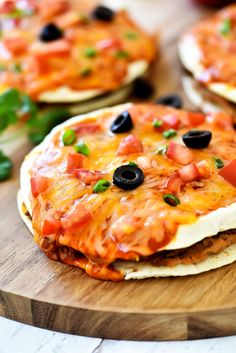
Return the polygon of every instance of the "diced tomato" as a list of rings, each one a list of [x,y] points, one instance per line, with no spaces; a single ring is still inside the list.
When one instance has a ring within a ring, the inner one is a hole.
[[[219,175],[223,177],[224,179],[235,187],[236,187],[236,159],[235,159],[218,171]]]
[[[209,113],[207,116],[207,121],[214,124],[218,127],[225,130],[232,130],[233,128],[233,120],[232,116],[226,113],[222,112],[217,112],[219,113]]]
[[[103,178],[104,174],[105,173],[98,171],[94,171],[86,170],[78,169],[80,170],[75,170],[73,174],[77,176],[76,177],[87,185],[94,183]]]
[[[7,1],[3,1],[0,5],[0,13],[5,14],[6,14],[13,12],[15,9],[15,5],[16,5],[14,1],[10,0],[5,0]]]
[[[200,174],[194,162],[190,164],[186,165],[179,170],[178,172],[180,176],[180,177],[184,183],[186,183],[199,180],[200,178]]]
[[[178,172],[176,172],[171,176],[170,177],[167,182],[166,187],[170,192],[179,192],[182,185],[184,184]]]
[[[78,134],[83,134],[88,133],[88,134],[97,132],[98,131],[102,128],[101,127],[99,124],[91,123],[81,123],[73,127],[74,131]]]
[[[59,220],[54,218],[51,216],[47,216],[44,220],[43,222],[41,231],[44,236],[57,233],[60,230],[61,226],[60,222]]]
[[[48,177],[40,176],[34,176],[36,177],[31,177],[30,181],[31,185],[31,191],[34,197],[36,197],[43,192],[46,191],[49,185],[49,183],[50,179]]]
[[[67,41],[63,39],[58,39],[60,40],[56,40],[49,43],[41,43],[38,45],[33,47],[32,50],[33,54],[40,58],[57,55],[65,55],[70,53],[70,45]]]
[[[89,222],[91,219],[92,221],[92,216],[90,212],[81,204],[77,203],[78,204],[75,203],[65,215],[61,218],[61,222],[62,228],[66,230],[67,229],[72,227],[76,227],[77,228],[82,226]]]
[[[173,114],[168,114],[164,116],[163,115],[162,119],[164,122],[165,123],[161,126],[163,130],[174,129],[178,129],[180,124],[180,120],[179,120],[178,116],[177,116]]]
[[[206,179],[210,177],[211,176],[209,163],[207,161],[203,160],[202,161],[196,162],[195,165],[199,173],[201,178],[205,178]]]
[[[205,122],[206,116],[204,114],[196,112],[188,112],[188,115],[189,125],[194,127],[202,124]]]
[[[166,155],[169,159],[171,159],[176,162],[183,165],[186,165],[194,161],[195,158],[193,152],[188,148],[172,141],[169,144]]]
[[[69,153],[67,157],[67,170],[66,168],[67,173],[73,173],[75,169],[81,168],[83,167],[84,161],[86,157],[83,155],[79,153]]]
[[[120,143],[117,152],[117,154],[120,156],[126,155],[134,153],[139,153],[143,152],[143,147],[142,143],[140,139],[134,135],[129,135],[123,139]]]
[[[105,39],[96,43],[96,47],[100,50],[104,50],[108,49],[117,50],[121,49],[122,47],[121,41],[117,39]]]
[[[20,55],[24,53],[26,51],[27,47],[27,43],[24,38],[20,37],[15,37],[13,38],[5,38],[3,41],[3,43],[7,50],[13,55]]]

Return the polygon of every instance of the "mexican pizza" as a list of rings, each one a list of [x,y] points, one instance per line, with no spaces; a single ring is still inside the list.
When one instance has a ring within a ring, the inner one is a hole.
[[[65,103],[82,102],[121,89],[122,98],[128,91],[123,88],[145,72],[155,57],[156,51],[156,44],[154,38],[145,33],[130,17],[125,10],[115,11],[101,5],[91,8],[91,3],[95,4],[95,1],[55,0],[40,0],[10,1],[4,0],[0,5],[1,30],[0,47],[0,93],[12,87],[26,93],[35,101],[51,103]]]
[[[184,111],[161,105],[127,104],[101,110],[75,117],[53,129],[43,142],[29,153],[21,168],[21,184],[18,196],[19,211],[33,234],[35,240],[44,253],[51,259],[82,268],[89,275],[95,278],[115,281],[124,279],[195,274],[228,264],[236,260],[236,135],[233,128],[231,117],[222,113],[213,113],[206,115],[200,113]]]
[[[236,4],[224,8],[222,11],[217,12],[211,17],[198,23],[184,33],[179,42],[179,50],[180,58],[184,66],[193,76],[197,83],[190,81],[187,87],[186,92],[190,99],[199,106],[198,102],[202,99],[210,103],[213,108],[223,110],[226,106],[228,110],[233,110],[234,115],[236,115],[235,109],[236,97],[236,72],[235,68],[236,52],[236,39],[235,35],[236,21]],[[208,110],[204,103],[202,109]],[[190,95],[188,89],[190,87]]]

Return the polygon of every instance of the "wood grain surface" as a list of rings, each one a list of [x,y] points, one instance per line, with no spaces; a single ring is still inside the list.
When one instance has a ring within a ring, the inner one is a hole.
[[[236,264],[196,276],[181,278],[152,279],[114,283],[95,280],[88,277],[79,269],[51,261],[40,251],[18,215],[16,204],[16,193],[19,186],[19,168],[24,156],[32,148],[24,137],[7,146],[2,146],[12,157],[15,165],[13,179],[0,184],[0,237],[1,241],[0,254],[0,315],[39,327],[75,334],[108,338],[146,340],[180,340],[236,334]],[[178,61],[176,48],[178,36],[189,26],[210,12],[197,7],[188,0],[175,0],[171,1],[161,0],[128,0],[126,1],[116,1],[116,5],[129,7],[134,16],[149,30],[160,30],[162,50],[159,61],[152,69],[151,73],[158,95],[176,91],[184,97],[181,87],[181,66]],[[190,103],[185,100],[185,107],[192,108]],[[107,4],[115,4],[111,0]]]

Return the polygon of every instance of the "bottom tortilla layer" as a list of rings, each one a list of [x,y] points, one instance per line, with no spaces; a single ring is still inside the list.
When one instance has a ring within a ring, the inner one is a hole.
[[[121,273],[120,279],[141,279],[153,277],[159,277],[182,276],[197,274],[228,265],[236,261],[236,229],[222,232],[214,236],[206,238],[188,248],[173,250],[166,250],[158,252],[150,257],[144,258],[137,262],[119,260],[112,264],[112,268]],[[64,246],[60,247],[55,247],[55,243],[48,238],[41,241],[40,247],[50,259],[66,263],[72,265],[77,265],[83,263],[86,258],[78,251]],[[22,218],[32,234],[33,232],[31,217],[23,202],[19,191],[17,199],[19,211]]]
[[[55,103],[51,102],[50,104],[55,108],[61,109],[65,110],[69,112],[71,116],[82,114],[105,107],[119,104],[125,102],[132,92],[133,88],[133,82],[121,88],[116,91],[108,93],[83,101],[76,103]],[[48,108],[48,104],[44,103],[41,103],[41,108],[46,110]]]
[[[182,84],[185,92],[190,101],[199,109],[206,114],[212,112],[223,112],[232,115],[233,119],[236,125],[236,104],[231,102],[224,98],[212,92],[207,88],[198,82],[191,76],[191,75],[187,74],[182,77]]]

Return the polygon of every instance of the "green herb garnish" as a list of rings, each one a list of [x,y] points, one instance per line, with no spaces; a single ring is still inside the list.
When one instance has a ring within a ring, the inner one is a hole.
[[[0,149],[0,181],[4,181],[10,178],[10,177],[12,173],[12,163],[9,157],[7,157]]]
[[[110,184],[110,182],[104,179],[102,179],[98,181],[95,185],[93,189],[94,192],[96,193],[100,193],[104,192],[109,188]]]
[[[162,126],[163,125],[163,121],[161,120],[155,119],[152,124],[154,128],[158,128]]]
[[[80,14],[79,18],[80,22],[80,23],[85,25],[89,23],[90,22],[90,18],[85,14]]]
[[[89,47],[87,48],[86,48],[85,52],[85,56],[89,58],[92,58],[96,56],[97,54],[97,52],[95,48]]]
[[[76,152],[79,153],[84,154],[82,155],[88,156],[90,153],[88,146],[84,141],[79,141],[74,147]]]
[[[29,129],[28,134],[29,140],[35,144],[39,144],[52,129],[55,126],[63,122],[71,116],[71,115],[66,109],[58,108],[51,109],[53,108],[51,108],[36,115],[34,119],[30,119],[27,125],[28,125]]]
[[[92,73],[92,69],[89,67],[85,67],[81,69],[80,72],[80,76],[84,77],[88,76]]]
[[[0,95],[0,133],[6,129],[9,125],[17,123],[23,115],[27,115],[28,121],[31,119],[34,119],[38,111],[37,106],[33,102],[27,95],[19,92],[16,88],[6,90],[3,94]]]
[[[7,16],[12,19],[20,19],[25,17],[32,16],[34,12],[31,10],[24,10],[17,8],[16,8],[11,12],[7,15]]]
[[[126,32],[125,35],[126,38],[130,40],[136,40],[138,37],[138,33],[136,32]]]
[[[163,132],[163,137],[167,139],[169,139],[176,136],[177,134],[176,130],[172,129],[170,129]]]
[[[213,159],[215,163],[216,168],[219,169],[220,169],[224,167],[224,162],[219,158],[213,157]]]
[[[126,165],[133,166],[137,167],[138,166],[135,162],[131,161]]]
[[[66,146],[71,145],[75,143],[77,136],[76,138],[76,134],[74,130],[70,129],[66,131],[65,132],[62,137],[62,139],[64,146]]]
[[[125,59],[129,57],[129,53],[127,51],[123,50],[120,50],[116,52],[115,55],[118,59]]]
[[[167,151],[168,147],[167,145],[163,145],[163,146],[158,147],[157,152],[157,154],[165,155]]]
[[[221,24],[219,30],[222,35],[226,35],[230,33],[231,29],[231,20],[229,19],[225,19]]]
[[[163,199],[166,203],[172,207],[175,207],[180,204],[180,200],[175,196],[172,194],[165,194],[164,196],[163,194]]]
[[[17,73],[23,72],[22,71],[22,67],[20,63],[13,63],[10,67],[10,71]]]

